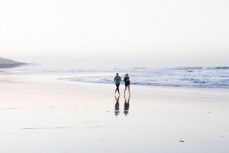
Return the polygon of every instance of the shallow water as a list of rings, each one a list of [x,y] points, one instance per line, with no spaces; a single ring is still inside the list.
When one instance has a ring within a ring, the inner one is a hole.
[[[67,80],[75,82],[99,83],[108,84],[113,84],[113,79],[117,71],[123,79],[126,73],[129,73],[132,85],[151,86],[179,87],[200,88],[224,88],[229,89],[229,67],[182,67],[160,68],[139,67],[135,68],[106,68],[94,69],[84,68],[86,69],[78,68],[70,68],[72,69],[64,68],[56,68],[52,67],[52,68],[37,66],[37,67],[31,66],[33,67],[25,67],[27,68],[21,67],[12,70],[18,73],[34,74],[41,73],[49,73],[62,74],[62,77],[57,78],[60,80]]]

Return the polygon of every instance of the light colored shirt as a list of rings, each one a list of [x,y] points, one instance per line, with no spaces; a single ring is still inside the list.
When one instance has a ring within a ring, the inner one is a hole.
[[[117,76],[114,78],[115,84],[120,84],[121,80],[121,77],[119,76]]]

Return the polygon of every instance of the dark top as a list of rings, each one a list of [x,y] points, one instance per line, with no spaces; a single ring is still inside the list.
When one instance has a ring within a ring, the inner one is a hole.
[[[125,77],[124,79],[125,85],[126,86],[130,85],[130,82],[129,77]]]

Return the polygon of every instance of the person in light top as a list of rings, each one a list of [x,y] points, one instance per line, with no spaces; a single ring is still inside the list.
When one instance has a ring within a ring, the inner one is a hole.
[[[117,91],[118,92],[120,96],[119,88],[121,80],[121,76],[120,78],[119,73],[116,73],[116,75],[114,79],[114,81],[116,86],[115,95]]]

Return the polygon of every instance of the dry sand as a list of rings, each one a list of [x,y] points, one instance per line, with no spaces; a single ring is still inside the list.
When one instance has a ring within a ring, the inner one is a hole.
[[[112,153],[219,153],[228,153],[229,147],[229,90],[224,89],[195,89],[131,86],[132,94],[129,101],[129,110],[123,110],[128,107],[126,103],[123,94],[120,96],[118,105],[114,95],[115,85],[93,84],[79,83],[56,80],[59,76],[51,75],[24,75],[0,74],[0,152],[5,153]],[[115,111],[115,106],[120,109]],[[123,91],[123,85],[120,90]]]

